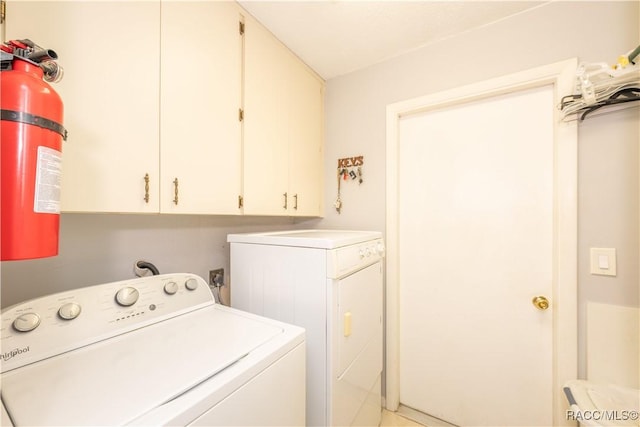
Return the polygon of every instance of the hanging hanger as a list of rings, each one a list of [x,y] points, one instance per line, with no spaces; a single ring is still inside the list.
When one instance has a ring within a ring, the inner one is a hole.
[[[563,119],[575,117],[582,122],[588,115],[604,107],[625,104],[640,101],[640,64],[635,62],[640,54],[640,45],[638,47],[624,55],[620,56],[617,64],[611,67],[604,63],[581,64],[576,71],[576,93],[562,97],[559,107],[564,114]]]

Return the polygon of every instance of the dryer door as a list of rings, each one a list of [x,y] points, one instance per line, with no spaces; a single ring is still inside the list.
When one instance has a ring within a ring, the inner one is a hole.
[[[334,352],[333,369],[333,383],[331,425],[376,425],[380,422],[381,404],[381,396],[380,381],[383,364],[382,323],[382,301],[383,295],[382,266],[379,261],[339,281],[337,286],[338,308],[335,321],[334,342],[338,350]]]
[[[363,350],[367,344],[377,336],[382,336],[382,301],[383,295],[382,264],[378,262],[354,273],[338,281],[338,312],[339,336],[337,340],[339,360],[337,376],[341,376]]]

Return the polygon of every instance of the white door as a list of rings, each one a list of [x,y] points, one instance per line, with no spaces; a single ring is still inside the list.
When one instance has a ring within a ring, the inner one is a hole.
[[[399,177],[400,325],[400,403],[458,425],[552,425],[552,341],[553,309],[539,310],[531,301],[539,295],[552,299],[554,227],[554,105],[552,84],[424,113],[413,114],[399,120]]]

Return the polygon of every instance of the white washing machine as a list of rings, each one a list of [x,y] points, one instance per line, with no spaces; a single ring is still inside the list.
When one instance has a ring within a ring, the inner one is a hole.
[[[328,230],[301,230],[295,231],[228,235],[231,246],[231,305],[236,308],[303,327],[306,331],[307,353],[307,425],[339,426],[358,425],[378,426],[381,418],[381,376],[383,364],[383,269],[384,247],[381,232]]]
[[[305,346],[303,329],[216,304],[206,282],[200,277],[189,274],[166,274],[82,288],[39,298],[15,305],[3,311],[1,317],[1,367],[2,425],[28,426],[75,425],[188,425],[215,426],[256,425],[303,425],[305,417]]]

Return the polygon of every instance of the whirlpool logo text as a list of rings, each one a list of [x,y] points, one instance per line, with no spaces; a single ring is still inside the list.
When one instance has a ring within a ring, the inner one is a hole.
[[[22,348],[17,348],[4,353],[0,353],[0,358],[5,362],[11,359],[16,356],[24,353],[29,352],[30,349],[29,346]]]

